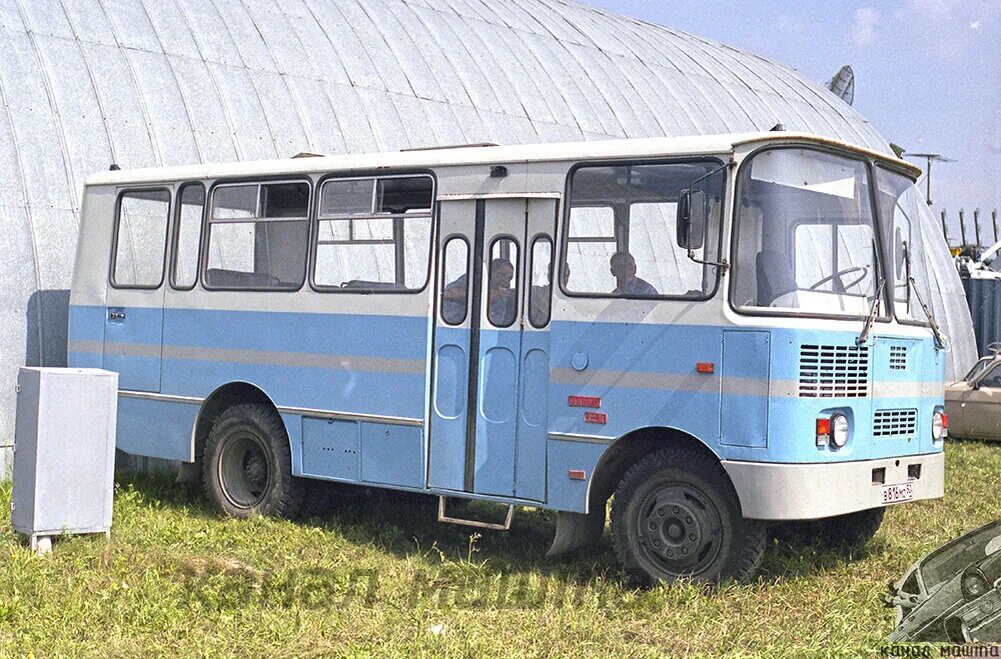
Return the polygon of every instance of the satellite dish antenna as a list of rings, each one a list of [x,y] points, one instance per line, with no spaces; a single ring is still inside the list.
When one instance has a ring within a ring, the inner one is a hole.
[[[831,80],[828,85],[829,90],[848,104],[852,105],[854,100],[855,86],[855,78],[853,70],[850,65],[844,65]]]

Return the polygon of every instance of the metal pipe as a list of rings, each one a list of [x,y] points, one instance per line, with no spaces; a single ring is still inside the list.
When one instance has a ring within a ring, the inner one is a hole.
[[[996,208],[992,212],[992,222],[994,234],[994,242],[997,243],[999,239],[998,232],[997,215],[998,213]]]
[[[965,248],[967,244],[965,229],[964,211],[962,208],[959,212],[959,216],[961,233],[961,238],[962,242],[961,246]]]
[[[973,214],[975,234],[976,245],[978,251],[982,245],[981,238],[979,219],[979,208],[975,208]]]
[[[941,212],[941,221],[943,236],[948,248],[949,243],[947,227],[946,218],[946,211],[944,208]]]

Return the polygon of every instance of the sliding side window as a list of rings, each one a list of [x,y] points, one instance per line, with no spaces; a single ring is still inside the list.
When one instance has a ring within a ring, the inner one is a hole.
[[[339,292],[414,292],[424,289],[428,277],[433,205],[433,181],[431,177],[422,175],[375,178],[332,179],[324,182],[321,188],[315,251],[314,287],[320,290]]]
[[[171,281],[173,288],[180,290],[190,290],[196,284],[199,259],[199,250],[205,199],[205,187],[200,183],[188,183],[181,187],[177,203],[174,244],[174,257]]]
[[[207,265],[204,281],[206,288],[232,290],[298,290],[303,283],[306,262],[310,185],[304,182],[226,184],[214,188],[208,226]]]
[[[706,298],[715,291],[720,269],[711,263],[718,261],[724,173],[721,163],[715,161],[652,163],[582,166],[573,171],[570,182],[570,207],[561,284],[568,294],[608,298]],[[705,226],[698,228],[706,237],[689,258],[687,249],[678,244],[677,210],[679,197],[693,189],[704,192],[699,198],[706,200]]]

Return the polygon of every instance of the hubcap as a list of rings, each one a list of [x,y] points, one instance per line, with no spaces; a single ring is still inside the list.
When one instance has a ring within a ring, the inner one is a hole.
[[[222,448],[219,460],[219,481],[222,492],[228,501],[236,507],[248,509],[256,506],[262,502],[271,484],[271,469],[264,446],[260,439],[249,433],[244,433],[226,442]]]
[[[700,489],[688,484],[672,484],[653,489],[643,497],[637,518],[640,546],[643,553],[658,569],[672,576],[697,575],[706,570],[718,556],[721,549],[722,533],[722,521],[718,510],[711,500]]]

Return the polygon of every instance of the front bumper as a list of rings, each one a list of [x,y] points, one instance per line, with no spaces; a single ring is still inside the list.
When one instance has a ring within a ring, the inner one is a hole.
[[[726,461],[722,462],[736,489],[744,518],[775,521],[820,519],[883,506],[883,485],[913,484],[913,501],[940,498],[944,495],[944,452],[929,454],[874,460],[812,464],[790,464]],[[909,478],[909,467],[920,464],[920,478]],[[874,482],[874,470],[884,469],[883,483]]]

